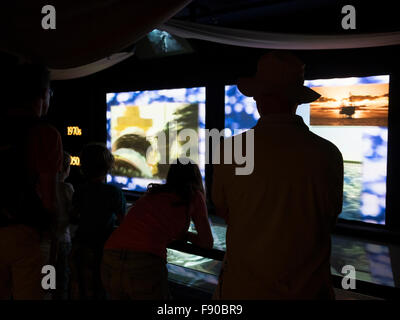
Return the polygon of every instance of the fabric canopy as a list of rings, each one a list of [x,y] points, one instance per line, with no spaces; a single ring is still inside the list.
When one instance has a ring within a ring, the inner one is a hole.
[[[143,36],[173,16],[192,0],[150,0],[142,1],[120,0],[85,0],[75,1],[53,0],[49,3],[45,0],[15,0],[0,4],[0,50],[16,55],[24,59],[39,59],[52,68],[62,69],[82,66],[119,52],[132,45]],[[55,29],[43,29],[42,20],[47,14],[42,12],[42,8],[49,4],[55,8]]]
[[[73,68],[63,69],[50,69],[50,76],[52,80],[65,80],[78,78],[90,75],[108,68],[125,60],[133,55],[133,53],[128,53],[122,52],[124,53],[118,53],[114,54],[109,57],[105,58],[89,64]]]
[[[400,32],[335,35],[286,34],[236,29],[169,19],[188,4],[192,0],[150,0],[142,1],[120,0],[81,0],[77,2],[69,2],[61,0],[52,0],[51,5],[56,9],[56,29],[42,29],[43,9],[48,1],[15,0],[15,1],[0,4],[0,50],[18,56],[22,60],[38,59],[49,66],[53,79],[71,79],[89,75],[107,68],[132,56],[133,52],[123,52],[155,28],[164,30],[178,37],[205,40],[230,45],[257,48],[274,49],[307,50],[345,49],[400,45]]]
[[[220,43],[230,45],[256,48],[275,49],[304,50],[348,49],[387,46],[400,44],[400,32],[377,33],[363,34],[335,35],[320,35],[298,34],[273,33],[235,29],[175,20],[171,19],[160,28],[174,35],[184,38],[190,38]]]

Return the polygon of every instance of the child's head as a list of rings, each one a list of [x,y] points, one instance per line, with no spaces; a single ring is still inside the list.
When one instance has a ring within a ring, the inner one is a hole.
[[[194,163],[188,159],[183,159],[186,161],[181,161],[178,158],[176,164],[171,164],[168,171],[166,184],[174,188],[180,189],[183,188],[189,188],[193,190],[198,190],[204,192],[202,183],[202,179],[198,165]],[[182,164],[186,162],[188,164]]]
[[[148,185],[148,192],[152,194],[162,192],[173,192],[180,196],[181,200],[185,203],[189,203],[193,194],[197,190],[204,194],[204,189],[203,187],[201,174],[198,166],[190,160],[185,158],[185,161],[179,161],[183,158],[177,159],[177,164],[170,164],[167,176],[167,180],[165,185],[153,184]]]
[[[62,168],[60,174],[60,180],[63,182],[67,179],[70,173],[70,169],[71,157],[68,153],[64,151],[63,153],[63,157]]]
[[[84,147],[81,153],[80,160],[81,166],[81,170],[84,175],[86,179],[91,180],[104,179],[107,174],[113,166],[114,162],[114,158],[110,151],[106,148],[104,144],[98,143],[90,143]]]

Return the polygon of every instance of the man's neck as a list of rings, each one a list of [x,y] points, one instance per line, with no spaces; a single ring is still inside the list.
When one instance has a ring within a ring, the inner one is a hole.
[[[268,114],[261,116],[257,123],[257,127],[262,127],[266,125],[280,126],[287,125],[294,126],[292,125],[298,126],[300,125],[308,128],[304,123],[304,122],[301,116],[295,114],[287,113],[276,113],[274,114]]]
[[[265,96],[257,97],[256,102],[258,111],[261,116],[265,116],[277,114],[285,114],[294,116],[296,112],[297,106],[289,101],[287,98],[279,96],[274,96]]]

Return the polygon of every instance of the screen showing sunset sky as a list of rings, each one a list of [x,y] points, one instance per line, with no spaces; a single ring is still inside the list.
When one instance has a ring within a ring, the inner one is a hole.
[[[387,126],[388,114],[388,83],[365,83],[359,84],[330,86],[328,81],[328,86],[318,87],[312,87],[322,96],[317,100],[310,104],[310,125],[358,126]],[[334,84],[336,82],[330,81]]]

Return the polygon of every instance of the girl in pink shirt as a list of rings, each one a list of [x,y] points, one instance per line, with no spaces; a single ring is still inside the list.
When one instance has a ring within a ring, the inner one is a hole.
[[[105,245],[102,267],[102,273],[103,283],[111,299],[168,299],[168,275],[166,267],[167,245],[174,240],[187,240],[196,245],[206,248],[213,248],[213,239],[209,222],[200,172],[198,166],[192,163],[184,164],[178,161],[177,164],[171,164],[167,177],[167,182],[163,185],[153,184],[149,185],[147,193],[137,201],[129,211],[119,228],[114,231]],[[188,231],[191,218],[197,230],[197,234]]]

